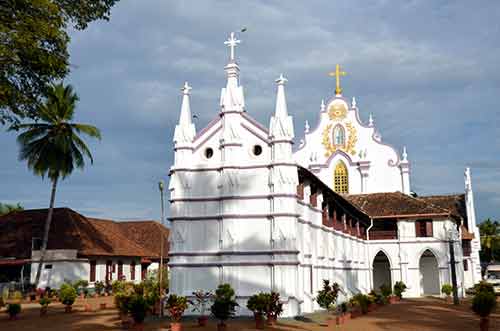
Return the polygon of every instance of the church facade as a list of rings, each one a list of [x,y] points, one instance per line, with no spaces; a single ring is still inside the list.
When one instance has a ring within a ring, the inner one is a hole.
[[[245,309],[248,297],[260,291],[278,291],[284,303],[284,316],[293,316],[314,311],[319,308],[314,300],[324,278],[339,283],[345,292],[340,301],[358,292],[368,292],[385,284],[392,285],[401,279],[408,287],[405,296],[439,295],[441,286],[451,282],[451,268],[450,241],[453,242],[458,289],[460,294],[480,280],[479,233],[476,224],[470,170],[465,170],[465,194],[419,197],[412,193],[410,183],[410,163],[405,147],[401,153],[383,141],[371,115],[366,123],[362,121],[355,99],[348,101],[342,94],[340,79],[343,73],[338,65],[334,74],[338,82],[334,94],[325,102],[321,101],[319,122],[313,129],[306,123],[304,137],[295,145],[293,118],[288,112],[285,91],[286,79],[281,75],[276,81],[276,106],[267,127],[254,120],[247,111],[234,50],[239,41],[232,35],[226,43],[231,48],[229,63],[224,67],[228,81],[221,92],[219,112],[214,112],[215,119],[200,131],[196,132],[190,108],[190,88],[187,82],[182,90],[182,103],[179,121],[174,133],[174,163],[170,169],[170,195],[171,246],[169,253],[171,276],[170,292],[187,296],[198,289],[213,290],[221,283],[230,283],[236,291],[240,314],[251,314]]]

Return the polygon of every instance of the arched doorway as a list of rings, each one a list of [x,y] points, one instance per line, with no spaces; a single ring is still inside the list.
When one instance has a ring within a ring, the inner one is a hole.
[[[439,272],[437,258],[431,251],[427,249],[420,257],[419,266],[420,275],[421,295],[440,295],[440,289]]]
[[[391,267],[390,262],[387,256],[383,251],[379,251],[375,257],[373,261],[373,289],[377,291],[381,289],[379,288],[384,284],[392,287],[391,271]]]

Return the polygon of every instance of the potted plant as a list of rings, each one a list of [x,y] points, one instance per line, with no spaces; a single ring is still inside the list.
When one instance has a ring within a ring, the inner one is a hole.
[[[397,281],[394,285],[394,293],[396,296],[398,301],[402,299],[402,294],[406,291],[407,287],[404,282],[400,281]]]
[[[69,314],[72,310],[72,306],[76,299],[77,295],[77,293],[75,289],[71,284],[65,283],[63,284],[62,284],[59,292],[59,296],[60,300],[65,306],[65,312]]]
[[[329,280],[323,280],[323,288],[319,291],[317,296],[315,299],[320,307],[327,310],[329,312],[335,312],[335,303],[337,299],[340,286],[336,283],[330,284]],[[337,315],[337,324],[339,324],[339,320]],[[329,323],[329,327],[331,327],[330,322]],[[328,320],[331,321],[331,319]]]
[[[480,331],[489,331],[489,315],[495,310],[496,304],[496,298],[494,292],[490,291],[488,289],[484,289],[476,292],[472,301],[472,310],[480,316]]]
[[[51,302],[51,300],[50,299],[46,297],[42,297],[39,301],[39,303],[41,306],[40,312],[40,316],[45,316],[47,315],[48,307]]]
[[[441,290],[441,292],[446,296],[446,300],[449,304],[451,301],[451,296],[453,289],[452,285],[450,284],[443,284]]]
[[[213,316],[219,320],[217,327],[217,331],[226,331],[227,327],[226,322],[230,317],[234,316],[236,307],[239,306],[235,299],[235,293],[229,283],[219,285],[215,292],[214,301],[211,307],[211,312]]]
[[[96,281],[94,284],[95,291],[97,295],[101,296],[103,293],[105,287],[104,283],[100,281]]]
[[[350,306],[348,302],[343,302],[339,305],[338,306],[338,311],[340,315],[342,324],[346,321],[350,319],[351,319],[351,315]]]
[[[200,314],[198,318],[198,325],[201,326],[206,326],[208,320],[208,316],[206,314],[207,307],[209,303],[213,296],[212,292],[207,291],[199,290],[198,291],[192,292],[192,293],[194,297],[194,302],[192,302],[193,306],[193,311],[196,311],[200,313]]]
[[[264,293],[260,293],[251,296],[247,302],[247,308],[254,313],[254,317],[256,325],[256,329],[264,329],[264,321],[263,316],[266,310],[268,303],[268,296]]]
[[[355,297],[353,297],[349,300],[349,304],[351,313],[351,318],[353,319],[358,317],[362,315],[360,303],[358,301]]]
[[[114,298],[116,308],[118,309],[119,313],[120,321],[121,319],[122,328],[126,329],[129,328],[130,324],[130,319],[129,315],[130,309],[131,294],[123,293],[117,293]]]
[[[180,321],[184,312],[187,308],[187,304],[188,302],[186,297],[182,296],[178,296],[174,294],[172,294],[167,298],[165,307],[168,311],[171,318],[171,322],[170,325],[171,331],[182,331],[182,325]]]
[[[271,292],[268,296],[268,302],[266,310],[267,322],[268,325],[273,326],[275,325],[277,321],[277,317],[283,312],[283,305],[280,301],[280,298],[279,293],[275,292]]]
[[[358,303],[359,311],[360,309],[361,314],[365,314],[368,312],[368,308],[369,302],[368,296],[361,293],[358,293],[353,297],[354,301]]]
[[[89,284],[87,280],[79,279],[81,280],[77,280],[73,285],[73,286],[77,292],[81,299],[83,299],[85,296],[87,292],[87,289]]]
[[[130,299],[129,305],[129,310],[132,317],[134,321],[134,326],[136,330],[141,331],[144,329],[144,321],[146,314],[150,307],[146,299],[141,295],[137,294],[133,294]]]
[[[9,314],[9,319],[13,320],[17,319],[17,315],[21,312],[21,305],[18,303],[9,303],[7,306],[6,312]]]
[[[396,301],[395,297],[392,294],[392,288],[388,285],[387,284],[383,284],[380,288],[382,296],[388,299],[388,302],[392,304],[396,302]]]

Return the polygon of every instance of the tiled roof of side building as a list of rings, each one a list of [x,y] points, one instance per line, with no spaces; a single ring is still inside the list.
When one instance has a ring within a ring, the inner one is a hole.
[[[374,219],[396,218],[446,217],[450,215],[450,211],[427,202],[421,199],[415,198],[400,192],[389,192],[385,193],[379,193],[348,195],[343,195],[347,200]]]
[[[120,222],[88,218],[68,208],[55,208],[53,215],[47,249],[75,249],[80,256],[127,256],[154,257],[160,254],[151,250],[151,243],[142,242],[123,231]],[[44,225],[47,215],[47,209],[37,209],[11,213],[0,217],[0,257],[31,258],[32,238],[42,238]],[[155,227],[159,238],[161,234],[165,235],[165,241],[169,229],[158,230],[161,225],[157,223]],[[135,222],[138,233],[141,227],[151,228],[150,221],[141,226],[141,222]]]
[[[426,202],[445,209],[449,210],[454,217],[462,218],[465,222],[467,219],[465,200],[465,194],[451,194],[449,195],[440,195],[422,196],[418,198]]]

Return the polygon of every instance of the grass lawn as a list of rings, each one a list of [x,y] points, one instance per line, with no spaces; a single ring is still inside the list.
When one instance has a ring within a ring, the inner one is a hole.
[[[427,298],[423,299],[407,299],[395,304],[382,307],[376,311],[352,320],[339,327],[333,327],[334,330],[419,330],[479,330],[479,319],[470,311],[470,302],[466,301],[457,307],[446,303],[440,299]],[[48,317],[39,317],[39,307],[37,303],[23,305],[22,311],[17,320],[10,322],[4,308],[0,315],[0,330],[18,331],[38,331],[45,330],[64,331],[69,330],[82,331],[121,330],[120,321],[117,310],[113,307],[113,300],[111,297],[77,299],[73,308],[74,312],[69,314],[64,313],[64,306],[59,303],[54,303],[49,306]],[[325,313],[316,313],[307,315],[299,319],[280,319],[275,327],[268,327],[267,330],[306,331],[324,331],[329,330],[326,321],[329,316]],[[239,330],[250,330],[256,328],[253,320],[246,318],[239,318],[228,322],[228,331]],[[146,320],[145,330],[169,330],[169,322],[167,318],[161,319],[151,317]],[[195,319],[187,318],[183,321],[183,330],[199,330],[216,331],[216,321],[210,320],[208,326],[204,328],[197,327]],[[500,307],[490,318],[490,331],[500,330]],[[84,303],[89,303],[94,311],[90,312],[84,312]],[[101,302],[105,302],[109,308],[100,311],[99,307]]]

